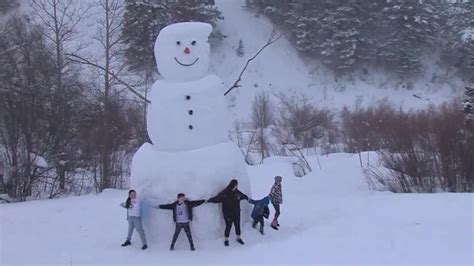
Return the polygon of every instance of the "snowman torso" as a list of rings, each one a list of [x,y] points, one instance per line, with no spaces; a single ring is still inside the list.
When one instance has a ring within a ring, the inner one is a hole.
[[[164,151],[178,151],[191,150],[228,141],[228,128],[227,109],[221,81],[214,75],[208,75],[198,80],[183,82],[175,82],[159,81],[155,83],[150,94],[151,103],[148,108],[147,117],[147,127],[149,136],[157,150]]]

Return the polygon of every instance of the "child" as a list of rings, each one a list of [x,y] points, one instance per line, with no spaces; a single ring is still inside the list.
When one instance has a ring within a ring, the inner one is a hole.
[[[270,199],[268,196],[256,201],[251,199],[249,199],[249,203],[253,204],[255,205],[251,214],[251,216],[253,220],[252,226],[254,229],[258,222],[259,224],[260,222],[260,228],[259,230],[262,235],[264,234],[264,229],[263,231],[264,225],[264,217],[268,219],[269,215],[269,211],[268,204],[270,203]]]
[[[181,229],[184,229],[188,239],[190,246],[190,248],[193,252],[195,249],[193,242],[190,228],[189,223],[193,218],[192,208],[196,207],[204,203],[206,200],[202,200],[192,201],[188,200],[182,192],[177,195],[177,201],[170,204],[160,205],[159,206],[160,209],[166,209],[173,210],[173,219],[176,224],[175,231],[170,248],[173,252],[175,243],[180,233]]]
[[[277,230],[280,225],[278,221],[278,218],[280,214],[280,204],[282,204],[282,189],[281,185],[282,181],[282,177],[281,176],[277,176],[273,179],[275,179],[274,185],[272,186],[271,191],[269,195],[271,202],[274,207],[275,211],[275,213],[271,226],[273,229]]]
[[[238,189],[238,180],[232,179],[226,188],[214,197],[209,199],[207,202],[212,203],[222,203],[222,209],[225,226],[224,237],[225,235],[224,244],[225,246],[229,246],[229,240],[228,240],[232,226],[234,225],[237,242],[244,246],[245,242],[241,239],[240,214],[241,213],[240,202],[242,200],[248,200],[249,198],[243,193]]]
[[[141,239],[143,245],[141,249],[143,250],[147,249],[147,242],[146,238],[141,219],[141,200],[137,196],[136,190],[130,190],[128,194],[129,195],[125,203],[121,203],[120,206],[127,209],[128,231],[127,239],[122,245],[123,247],[131,245],[131,239],[134,229],[136,229]]]

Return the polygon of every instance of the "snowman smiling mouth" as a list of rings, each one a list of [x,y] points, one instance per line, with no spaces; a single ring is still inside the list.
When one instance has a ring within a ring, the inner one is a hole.
[[[179,65],[187,67],[190,66],[194,65],[199,59],[199,57],[194,60],[195,61],[189,64],[186,64],[181,62],[176,58],[178,57],[174,57],[175,60]]]

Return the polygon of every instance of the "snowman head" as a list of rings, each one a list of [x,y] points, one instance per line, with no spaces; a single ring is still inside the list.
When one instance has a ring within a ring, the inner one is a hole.
[[[187,81],[199,79],[207,74],[209,66],[210,46],[208,42],[208,38],[212,31],[212,27],[209,23],[193,22],[183,22],[169,25],[162,29],[159,34],[155,43],[154,50],[156,60],[159,72],[166,80],[177,81]]]

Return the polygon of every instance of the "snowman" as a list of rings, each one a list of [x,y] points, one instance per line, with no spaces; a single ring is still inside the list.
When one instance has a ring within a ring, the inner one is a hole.
[[[154,52],[158,68],[163,78],[154,84],[149,95],[150,104],[147,111],[147,131],[152,143],[144,143],[133,157],[131,172],[131,186],[138,191],[145,203],[143,218],[147,234],[151,240],[169,238],[174,230],[170,213],[152,208],[158,204],[170,203],[175,200],[178,193],[185,193],[191,200],[208,199],[217,194],[233,179],[238,179],[240,191],[250,195],[250,186],[245,163],[237,145],[228,139],[229,119],[223,84],[217,76],[208,73],[210,54],[208,39],[213,27],[208,23],[187,22],[169,25],[161,30],[155,43]],[[224,226],[220,204],[204,204],[194,209],[194,218],[191,224],[193,236],[196,240],[218,238],[223,236]],[[249,218],[250,206],[242,201],[242,223]]]

